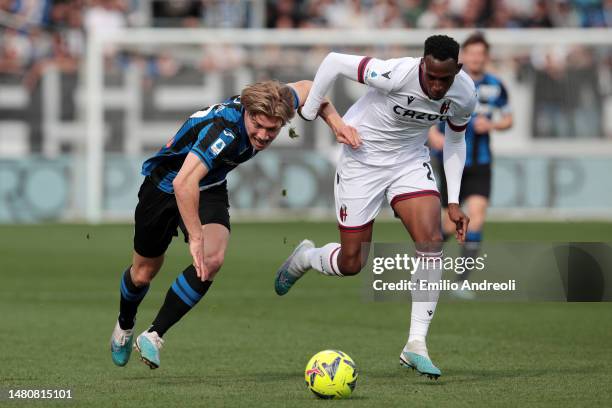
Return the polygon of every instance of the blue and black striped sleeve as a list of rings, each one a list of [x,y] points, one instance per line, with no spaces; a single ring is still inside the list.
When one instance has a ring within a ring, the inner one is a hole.
[[[210,171],[217,167],[222,158],[227,152],[232,144],[237,140],[235,134],[229,129],[225,125],[224,121],[221,120],[213,122],[200,130],[197,141],[190,151],[197,155]]]
[[[289,86],[288,86],[292,92],[294,99],[294,108],[296,111],[299,107],[300,103],[299,97],[297,92],[293,87]]]
[[[495,105],[495,106],[503,112],[510,112],[509,97],[506,89],[502,82],[500,80],[499,84],[500,90],[499,96],[496,98]]]

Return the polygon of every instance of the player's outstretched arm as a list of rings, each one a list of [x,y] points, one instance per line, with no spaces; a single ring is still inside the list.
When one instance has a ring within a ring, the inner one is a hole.
[[[362,56],[343,54],[332,52],[327,55],[319,67],[315,76],[313,84],[301,112],[302,117],[308,120],[315,120],[325,96],[339,75],[346,77],[357,82],[360,63],[364,60]]]
[[[319,114],[319,116],[323,119],[333,132],[338,143],[346,144],[355,149],[359,148],[361,145],[361,139],[356,129],[351,126],[346,124],[329,99],[326,98],[321,107]]]
[[[361,144],[361,140],[355,128],[347,126],[333,104],[328,98],[324,98],[317,115],[323,119],[333,132],[338,142],[349,145],[353,148],[358,148]],[[298,112],[305,102],[311,90],[313,82],[306,80],[286,84],[293,88],[298,95]]]
[[[449,123],[445,128],[445,132],[443,152],[444,168],[447,183],[448,205],[448,212],[449,218],[456,224],[456,237],[459,242],[464,242],[469,220],[469,218],[464,214],[459,205],[459,198],[462,175],[465,163],[466,154],[465,133],[465,128],[458,131],[452,129]]]
[[[207,174],[208,169],[194,153],[189,153],[173,182],[174,191],[180,214],[189,236],[189,246],[198,277],[203,281],[209,276],[203,260],[203,238],[201,222],[199,216],[199,199],[200,195],[199,184],[200,180]]]
[[[366,84],[379,90],[388,93],[397,88],[404,76],[401,69],[397,70],[402,59],[379,60],[375,58],[331,52],[327,55],[317,70],[311,90],[301,112],[302,117],[308,120],[314,120],[327,93],[339,75],[343,76],[351,80]]]

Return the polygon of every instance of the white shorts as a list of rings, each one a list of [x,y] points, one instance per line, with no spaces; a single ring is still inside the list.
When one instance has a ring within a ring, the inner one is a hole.
[[[434,174],[429,161],[417,159],[411,162],[390,166],[375,166],[364,164],[343,154],[336,170],[334,189],[336,213],[340,230],[348,232],[359,232],[365,230],[374,220],[380,211],[385,195],[392,208],[399,201],[422,196],[431,195],[440,196]]]

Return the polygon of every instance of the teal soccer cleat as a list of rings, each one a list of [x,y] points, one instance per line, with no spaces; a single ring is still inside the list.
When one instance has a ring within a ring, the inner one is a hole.
[[[409,342],[400,355],[400,364],[405,367],[415,370],[422,375],[426,375],[430,379],[437,379],[441,376],[441,372],[432,362],[428,355],[426,345],[420,341]]]
[[[162,348],[164,341],[158,334],[157,332],[151,332],[145,331],[136,338],[135,346],[141,355],[141,360],[152,369],[158,368],[160,364],[159,350]]]
[[[121,367],[125,366],[128,362],[131,354],[133,341],[133,330],[122,330],[118,322],[117,321],[110,340],[111,356],[114,364]]]
[[[291,288],[304,274],[310,267],[307,259],[305,259],[304,253],[306,250],[314,248],[314,243],[309,240],[303,240],[294,250],[292,253],[277,271],[275,279],[275,292],[280,296],[285,295]]]

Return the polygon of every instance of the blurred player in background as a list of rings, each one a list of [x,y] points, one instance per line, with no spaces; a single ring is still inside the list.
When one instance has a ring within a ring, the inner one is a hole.
[[[326,57],[317,71],[311,91],[301,113],[306,120],[314,120],[326,93],[339,75],[370,86],[368,92],[352,105],[344,117],[346,123],[356,128],[363,142],[359,149],[343,149],[334,181],[334,188],[341,243],[330,243],[317,249],[310,240],[303,240],[277,272],[275,286],[276,293],[283,296],[305,272],[312,268],[327,276],[347,276],[359,274],[367,258],[375,219],[385,197],[416,244],[416,253],[423,261],[412,277],[413,282],[423,280],[439,282],[442,272],[441,265],[442,249],[440,196],[430,164],[429,151],[425,144],[431,125],[446,122],[446,142],[444,146],[444,166],[448,183],[448,216],[455,226],[457,239],[463,241],[469,220],[459,206],[460,183],[465,159],[464,132],[476,103],[474,84],[458,62],[459,44],[448,36],[436,35],[426,39],[423,58],[402,58],[383,61],[375,58],[333,53]],[[400,363],[432,378],[437,378],[442,374],[429,358],[425,338],[437,304],[439,290],[413,294],[409,338],[400,355]],[[439,267],[427,268],[421,267],[426,263]]]
[[[120,286],[120,313],[111,338],[112,361],[119,366],[126,365],[131,354],[137,308],[148,291],[150,283],[162,266],[165,252],[180,225],[194,261],[178,277],[167,292],[164,302],[151,326],[136,338],[135,346],[140,352],[142,361],[153,369],[160,365],[159,351],[163,343],[162,337],[170,327],[180,320],[207,292],[222,265],[230,234],[229,204],[226,177],[230,171],[268,147],[306,99],[312,83],[304,81],[283,85],[275,81],[267,81],[248,86],[237,96],[193,114],[170,141],[156,155],[145,161],[141,173],[146,176],[138,195],[139,201],[135,211],[135,228],[133,262],[122,274]],[[333,130],[339,142],[356,144],[355,131],[346,126],[331,103],[325,102],[321,107],[319,114]],[[343,136],[353,137],[350,141]]]
[[[477,32],[468,37],[462,45],[461,58],[464,70],[474,81],[479,102],[466,128],[466,160],[461,183],[460,202],[465,205],[470,220],[465,243],[462,248],[462,256],[475,258],[478,254],[482,237],[482,231],[490,198],[492,174],[492,155],[490,147],[490,132],[509,129],[513,123],[513,118],[508,100],[508,93],[500,79],[485,71],[489,60],[489,45],[482,33]],[[445,195],[446,187],[446,179],[443,169],[443,157],[445,124],[441,123],[431,128],[429,135],[429,145],[432,150],[432,161],[441,185],[443,212],[443,233],[446,238],[453,234],[454,224],[444,216],[447,211]],[[469,298],[473,297],[471,291],[454,291],[457,296]],[[459,281],[467,279],[468,271],[458,276]],[[499,117],[494,121],[494,114]]]

